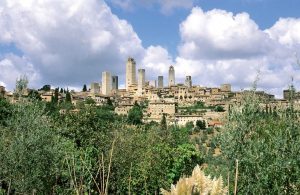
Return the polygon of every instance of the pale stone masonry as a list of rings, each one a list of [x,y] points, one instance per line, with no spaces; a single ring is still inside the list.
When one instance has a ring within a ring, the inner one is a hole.
[[[134,59],[130,57],[129,57],[126,64],[126,89],[128,90],[131,85],[136,84],[136,63]]]
[[[112,76],[112,90],[118,90],[118,76]]]
[[[102,75],[102,94],[105,95],[110,95],[112,86],[111,77],[111,73],[109,72],[103,72]]]
[[[185,86],[187,86],[189,88],[193,87],[192,86],[192,80],[191,76],[186,76],[185,82]]]
[[[162,89],[164,87],[163,78],[164,80],[163,76],[158,76],[158,88]]]
[[[173,66],[170,66],[169,69],[169,84],[168,82],[169,86],[170,87],[175,85],[175,70]]]
[[[145,69],[139,69],[138,72],[138,91],[139,95],[142,95],[143,89],[145,86]]]
[[[97,83],[93,82],[95,83],[91,83],[90,88],[90,92],[93,94],[99,94],[100,92],[100,85],[101,84]]]

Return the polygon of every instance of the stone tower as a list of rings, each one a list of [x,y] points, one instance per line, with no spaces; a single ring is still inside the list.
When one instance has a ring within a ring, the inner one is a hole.
[[[138,92],[141,96],[142,92],[142,91],[145,85],[145,69],[139,69],[138,72]]]
[[[173,66],[171,65],[169,68],[169,86],[171,86],[175,85],[175,71]]]
[[[136,63],[134,59],[130,57],[129,57],[126,64],[126,88],[128,91],[128,87],[133,84],[136,84]]]
[[[112,76],[112,88],[113,90],[117,90],[118,88],[118,76]]]
[[[102,72],[102,94],[107,95],[109,95],[111,92],[112,84],[111,80],[112,76],[111,78],[111,73],[109,72]]]
[[[158,88],[163,88],[164,87],[163,80],[163,76],[158,76]]]
[[[193,87],[192,86],[192,80],[191,76],[186,76],[185,82],[185,86],[187,86],[189,88]]]

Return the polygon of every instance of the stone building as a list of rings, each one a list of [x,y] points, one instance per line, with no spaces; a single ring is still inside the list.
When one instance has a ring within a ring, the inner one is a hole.
[[[169,76],[168,74],[169,78],[169,87],[176,85],[175,84],[175,70],[173,66],[171,65],[169,68]]]
[[[189,88],[193,87],[192,86],[192,80],[191,76],[186,76],[185,82],[185,86]]]
[[[109,72],[103,72],[102,75],[102,94],[105,95],[109,95],[111,92],[112,84],[111,80],[112,76],[111,78],[111,73]]]
[[[112,90],[118,90],[118,76],[112,76]]]
[[[162,89],[164,87],[163,80],[163,76],[158,76],[158,88]]]
[[[126,64],[126,88],[128,91],[129,86],[135,84],[136,84],[136,63],[134,59],[129,57]]]
[[[95,83],[91,83],[90,88],[90,93],[95,94],[99,94],[100,92],[100,85],[101,84],[97,83],[93,82]]]
[[[138,72],[138,91],[139,95],[142,95],[143,91],[143,89],[145,86],[145,69],[139,69]]]

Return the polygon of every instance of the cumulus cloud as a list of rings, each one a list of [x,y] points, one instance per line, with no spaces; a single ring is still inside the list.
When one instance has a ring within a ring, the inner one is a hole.
[[[239,13],[235,15],[230,12],[215,9],[210,11],[204,12],[200,7],[194,7],[187,18],[180,25],[180,30],[181,42],[178,48],[179,55],[176,59],[175,68],[180,70],[178,77],[183,80],[185,75],[192,75],[197,83],[204,85],[216,86],[222,83],[232,83],[235,89],[241,89],[249,87],[254,81],[259,71],[260,73],[259,87],[260,87],[279,96],[282,94],[282,88],[287,87],[290,82],[292,77],[300,73],[299,69],[294,65],[296,61],[294,53],[299,50],[300,36],[300,19],[281,19],[269,29],[261,30],[255,22],[250,17],[247,13]],[[296,83],[300,84],[297,80]]]
[[[142,58],[144,51],[141,41],[128,22],[120,19],[112,13],[109,7],[103,1],[93,0],[77,0],[79,1],[65,0],[61,1],[55,0],[36,1],[32,0],[23,1],[13,0],[7,0],[1,3],[0,14],[0,32],[5,36],[0,36],[0,43],[12,43],[23,52],[26,57],[27,62],[33,65],[35,70],[42,76],[40,82],[44,84],[49,83],[55,85],[59,85],[63,83],[66,85],[80,85],[84,82],[101,81],[101,71],[108,70],[115,74],[123,74],[125,70],[125,61],[127,57],[131,55],[137,58]]]
[[[132,11],[135,7],[140,6],[149,7],[157,5],[160,6],[161,12],[165,14],[169,14],[170,13],[175,9],[182,8],[187,9],[192,7],[193,5],[194,0],[138,0],[140,1],[132,0],[108,0],[108,2],[113,2],[111,3],[119,7],[120,7],[125,10],[129,10]]]
[[[13,54],[8,54],[4,56],[2,60],[0,60],[0,83],[6,87],[13,90],[16,79],[22,75],[27,75],[28,78],[30,82],[34,84],[39,78],[40,76],[38,72],[34,68],[33,64],[29,63],[25,56],[21,57],[20,57]]]
[[[169,66],[173,64],[173,62],[172,58],[166,49],[160,46],[152,46],[148,47],[143,58],[142,63],[145,68],[151,72],[147,73],[154,76],[150,77],[152,79],[153,79],[155,74],[155,76],[162,75],[166,75],[166,74],[168,71]]]

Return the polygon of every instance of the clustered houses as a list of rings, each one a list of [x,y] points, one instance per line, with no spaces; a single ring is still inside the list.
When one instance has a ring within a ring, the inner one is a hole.
[[[144,111],[144,122],[156,121],[159,122],[164,114],[169,123],[184,125],[188,122],[196,123],[197,120],[205,121],[207,126],[222,126],[221,120],[224,116],[230,105],[239,103],[243,94],[248,93],[250,91],[232,92],[230,84],[223,84],[219,87],[205,87],[197,85],[192,85],[192,77],[187,75],[184,84],[176,83],[175,76],[175,68],[172,66],[169,67],[167,86],[164,85],[164,77],[159,75],[157,80],[146,81],[146,69],[140,69],[136,72],[136,61],[132,58],[128,58],[126,65],[126,74],[125,89],[119,89],[118,84],[118,76],[114,76],[109,72],[106,71],[102,73],[102,83],[94,82],[90,84],[90,89],[84,92],[79,92],[71,91],[72,102],[75,106],[80,102],[84,102],[88,99],[93,99],[96,105],[103,105],[110,99],[115,105],[115,113],[122,115],[127,115],[129,111],[133,106],[135,102],[140,103],[146,103],[147,107]],[[257,91],[256,94],[264,100],[263,106],[268,111],[285,108],[288,104],[288,100],[292,93],[295,98],[300,100],[300,93],[292,90],[284,90],[284,99],[280,100],[275,99],[273,95],[268,94],[262,91]],[[55,91],[48,86],[50,90],[37,90],[43,101],[50,102],[54,95]],[[14,103],[18,101],[13,92],[6,92],[4,87],[0,85],[0,96],[7,98]],[[62,100],[66,98],[66,94],[64,91],[58,94],[58,101]],[[220,105],[226,112],[218,112],[213,109]],[[29,95],[30,89],[25,89],[23,96]],[[296,102],[295,107],[300,108],[300,102]],[[200,102],[203,106],[201,107],[194,106]]]

